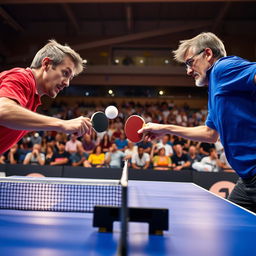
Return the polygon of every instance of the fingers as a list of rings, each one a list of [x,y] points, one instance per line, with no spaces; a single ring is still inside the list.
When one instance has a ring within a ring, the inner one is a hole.
[[[147,132],[150,132],[153,128],[153,126],[154,128],[153,123],[150,123],[150,122],[146,124],[139,130],[138,131],[139,134]]]
[[[147,133],[144,138],[146,141],[152,141],[158,138],[158,137],[160,137],[155,134],[151,133]]]
[[[81,117],[80,117],[81,119],[81,123],[79,128],[78,129],[78,133],[77,131],[78,136],[81,136],[86,133],[91,134],[92,129],[92,125],[90,120],[89,118]]]
[[[77,118],[65,121],[64,130],[66,132],[70,134],[74,134],[78,136],[79,137],[86,133],[87,133],[90,135],[92,132],[92,124],[89,118],[81,116]]]

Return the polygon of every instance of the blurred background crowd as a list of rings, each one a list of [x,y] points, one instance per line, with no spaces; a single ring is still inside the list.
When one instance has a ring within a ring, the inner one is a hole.
[[[171,101],[163,101],[156,103],[137,103],[130,101],[119,105],[114,102],[110,104],[115,105],[119,111],[118,117],[109,121],[109,128],[106,132],[100,133],[93,132],[91,135],[86,134],[79,138],[75,135],[70,135],[48,131],[49,132],[30,132],[17,144],[13,146],[10,150],[0,157],[1,164],[59,165],[82,166],[86,168],[91,167],[96,167],[115,168],[122,167],[124,160],[128,159],[131,168],[136,169],[170,170],[181,171],[185,169],[212,172],[227,171],[231,172],[233,171],[227,161],[222,146],[220,142],[213,144],[187,140],[177,136],[167,135],[156,141],[135,143],[130,142],[126,137],[124,131],[124,125],[125,121],[130,115],[137,114],[143,117],[146,122],[150,122],[175,124],[185,126],[195,126],[204,124],[207,115],[207,111],[206,107],[202,109],[193,109],[186,104],[182,106],[177,106]],[[65,119],[70,119],[82,115],[90,117],[96,111],[103,111],[107,106],[102,105],[86,106],[81,102],[72,107],[63,102],[54,103],[48,108],[42,107],[40,111],[45,114]]]

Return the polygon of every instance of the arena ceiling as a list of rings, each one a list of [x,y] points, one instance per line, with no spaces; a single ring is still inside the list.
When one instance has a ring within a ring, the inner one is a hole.
[[[227,1],[217,0],[213,1],[199,0],[195,1],[187,0],[181,1],[176,0],[149,1],[131,0],[127,1],[123,0],[102,1],[82,0],[0,0],[0,64],[3,68],[16,65],[26,65],[37,50],[46,43],[48,39],[54,38],[61,42],[66,42],[80,52],[83,58],[96,52],[100,53],[104,52],[109,54],[113,49],[122,47],[159,48],[177,48],[178,41],[193,36],[202,31],[211,31],[216,33],[228,43],[228,48],[232,53],[253,59],[256,55],[255,33],[256,23],[256,1]]]

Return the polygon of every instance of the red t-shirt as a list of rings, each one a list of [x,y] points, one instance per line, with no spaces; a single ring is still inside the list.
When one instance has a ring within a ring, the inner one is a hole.
[[[21,68],[16,68],[0,73],[0,97],[4,97],[12,99],[19,103],[21,106],[34,112],[36,112],[37,107],[41,104],[40,97],[37,92],[35,79],[32,72],[28,67],[27,69]],[[18,142],[28,131],[24,130],[16,130],[10,129],[6,127],[0,126],[0,154],[1,154],[8,150],[11,146]]]

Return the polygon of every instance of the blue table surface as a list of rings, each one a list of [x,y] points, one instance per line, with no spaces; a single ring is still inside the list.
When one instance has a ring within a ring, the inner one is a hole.
[[[248,256],[256,255],[255,239],[256,235],[256,215],[226,201],[191,183],[156,182],[140,181],[129,181],[129,205],[136,207],[169,208],[169,231],[165,231],[163,236],[148,235],[148,224],[142,223],[129,223],[129,255],[153,255],[190,256]],[[117,250],[120,232],[119,222],[114,223],[114,233],[99,233],[97,229],[92,227],[92,214],[88,213],[38,212],[32,211],[0,210],[0,256],[7,256],[57,256],[117,255]]]

